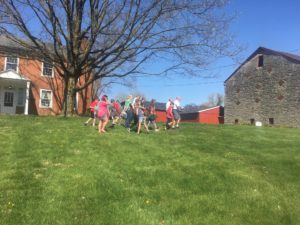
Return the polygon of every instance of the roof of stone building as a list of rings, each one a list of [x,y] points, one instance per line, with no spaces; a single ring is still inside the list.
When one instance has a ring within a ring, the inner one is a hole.
[[[258,54],[273,55],[281,56],[287,59],[296,63],[300,63],[300,56],[290,53],[285,52],[277,51],[270,49],[262,47],[260,47],[248,58],[252,57],[251,58]]]
[[[298,55],[293,54],[285,52],[277,51],[263,47],[260,47],[255,51],[239,66],[224,82],[225,84],[243,65],[245,64],[257,55],[260,54],[267,55],[271,55],[280,56],[285,58],[290,61],[294,63],[299,63],[300,65],[300,56]]]

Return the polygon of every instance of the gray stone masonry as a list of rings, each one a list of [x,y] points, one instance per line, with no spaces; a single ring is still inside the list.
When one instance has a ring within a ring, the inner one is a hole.
[[[258,68],[258,59],[259,55],[256,55],[233,74],[225,83],[225,124],[234,124],[237,120],[239,124],[250,124],[259,121],[264,125],[272,125],[272,119],[275,126],[300,127],[300,64],[291,61],[279,55],[263,55],[263,66]]]

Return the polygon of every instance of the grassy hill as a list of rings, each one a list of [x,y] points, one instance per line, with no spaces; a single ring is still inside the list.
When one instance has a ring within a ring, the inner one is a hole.
[[[193,124],[182,124],[181,129],[138,134],[127,132],[124,127],[119,126],[105,134],[98,134],[94,127],[83,125],[85,118],[78,118],[6,116],[0,116],[0,224],[19,225],[19,224],[40,225],[54,224],[87,225],[107,224],[112,225],[183,225],[206,224],[239,225],[244,224],[255,225],[278,224],[295,225],[300,223],[300,129],[274,128],[243,126],[217,126]]]

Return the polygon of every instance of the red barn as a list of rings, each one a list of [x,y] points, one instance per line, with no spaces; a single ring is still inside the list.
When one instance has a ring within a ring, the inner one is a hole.
[[[156,109],[156,122],[166,122],[166,111],[164,110]]]
[[[182,112],[180,113],[182,122],[191,122],[209,124],[224,124],[224,107],[222,106],[217,106],[215,107],[209,108],[194,112]],[[166,103],[164,103],[156,102],[156,122],[161,122],[165,123],[166,121],[166,108],[165,110]],[[146,102],[144,106],[149,107],[150,103],[151,102]]]
[[[181,113],[181,121],[184,122],[192,122],[208,124],[223,124],[224,122],[224,107],[222,106],[218,106],[214,107],[202,110],[195,112],[189,112]]]
[[[155,109],[156,113],[156,122],[166,122],[166,111],[165,106],[166,108],[166,103],[164,103],[156,102],[155,105],[156,111]],[[145,107],[148,108],[149,108],[150,104],[150,102],[148,101],[145,102]]]

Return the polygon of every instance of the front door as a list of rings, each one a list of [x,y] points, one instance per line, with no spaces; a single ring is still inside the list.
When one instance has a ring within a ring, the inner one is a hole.
[[[15,108],[16,108],[15,104],[15,100],[14,91],[12,90],[4,90],[3,99],[3,104],[1,108],[1,113],[10,114],[15,114]]]

